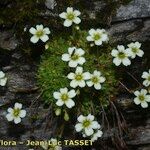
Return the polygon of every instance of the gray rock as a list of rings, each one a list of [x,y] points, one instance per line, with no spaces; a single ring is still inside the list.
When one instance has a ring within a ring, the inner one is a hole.
[[[112,25],[111,28],[108,29],[108,32],[111,38],[112,42],[116,42],[121,41],[130,40],[132,39],[129,39],[128,35],[129,35],[140,28],[141,28],[142,20],[138,19],[137,20],[133,20],[124,22],[118,23]],[[139,35],[140,37],[140,34]]]
[[[113,19],[113,21],[120,21],[132,19],[139,18],[143,18],[150,17],[150,1],[148,0],[135,0],[131,1],[128,5],[122,5],[117,11],[116,15]]]
[[[149,42],[150,38],[150,20],[146,20],[143,24],[143,27],[140,29],[133,32],[127,36],[127,39],[133,41],[138,41],[143,42],[148,40]]]
[[[54,8],[57,4],[55,0],[46,0],[45,3],[46,7],[51,10],[55,9]]]
[[[132,129],[130,132],[132,138],[128,141],[127,142],[128,145],[137,145],[146,144],[150,144],[150,126],[146,126],[148,127],[140,127]]]
[[[23,91],[26,92],[24,91],[29,91],[37,87],[36,86],[34,79],[35,76],[33,72],[14,72],[12,71],[7,74],[8,76],[8,90],[12,92],[19,93],[23,93]]]
[[[17,47],[19,43],[17,39],[15,37],[13,31],[0,31],[0,48],[9,50],[13,50]]]

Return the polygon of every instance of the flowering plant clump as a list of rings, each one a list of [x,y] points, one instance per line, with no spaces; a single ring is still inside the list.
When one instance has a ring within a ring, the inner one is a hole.
[[[141,104],[142,109],[143,108],[147,108],[148,106],[148,102],[150,102],[150,96],[147,91],[148,90],[142,89],[140,90],[142,91],[135,91],[134,94],[136,97],[135,99],[134,97],[134,103],[137,105]]]
[[[58,100],[56,103],[56,105],[61,106],[65,104],[68,108],[73,108],[71,107],[75,106],[75,104],[73,100],[71,99],[73,98],[77,95],[76,94],[75,90],[70,90],[69,92],[67,88],[62,88],[61,87],[60,92],[54,92],[53,94],[54,98]]]
[[[140,57],[143,57],[144,53],[140,48],[141,47],[141,43],[137,42],[133,43],[128,44],[128,47],[130,48],[124,49],[126,48],[122,45],[118,45],[117,48],[118,49],[113,49],[111,53],[112,56],[114,57],[113,62],[116,66],[118,66],[122,63],[124,66],[128,66],[131,65],[131,61],[130,58],[134,59],[136,56],[136,55]]]
[[[7,77],[6,77],[4,72],[0,71],[0,86],[5,86],[7,82]]]
[[[103,29],[95,29],[97,30],[93,29],[90,29],[89,32],[89,37],[88,35],[86,39],[88,39],[86,40],[90,42],[94,42],[94,44],[98,46],[102,45],[103,42],[107,42],[109,39],[107,34],[105,30]]]
[[[32,43],[36,43],[40,40],[42,40],[44,42],[48,41],[49,37],[47,36],[51,33],[50,32],[49,28],[45,27],[47,28],[44,28],[43,25],[36,25],[36,28],[32,27],[31,27],[29,31],[32,35],[33,33],[33,35],[30,40]]]
[[[86,83],[85,81],[89,79],[90,79],[90,73],[88,72],[83,72],[83,68],[81,67],[77,67],[75,73],[69,73],[67,76],[67,78],[73,80],[70,82],[70,86],[74,88],[79,87],[77,86],[81,87],[85,87]]]
[[[145,54],[144,53],[140,48],[141,48],[141,43],[137,42],[133,43],[128,44],[128,48],[129,46],[128,51],[129,52],[132,59],[133,59],[137,56],[136,55],[140,57],[141,57]]]
[[[73,23],[78,24],[82,21],[81,20],[79,17],[81,15],[80,11],[76,10],[72,10],[74,9],[72,7],[68,7],[66,11],[68,12],[62,12],[59,16],[64,19],[65,19],[64,24],[65,27],[70,27]]]
[[[105,77],[101,76],[101,72],[96,70],[93,72],[94,73],[90,75],[90,81],[87,81],[87,84],[89,87],[94,86],[94,88],[98,90],[101,89],[101,83],[102,83],[106,80]]]
[[[81,115],[77,118],[78,122],[75,126],[75,130],[78,132],[82,132],[83,137],[91,137],[92,141],[98,140],[97,139],[97,138],[102,136],[102,132],[103,131],[99,130],[101,126],[100,125],[97,121],[94,121],[94,116],[90,114],[87,116],[85,116]]]
[[[131,64],[131,60],[130,62],[129,57],[130,55],[123,45],[119,45],[118,44],[117,49],[113,49],[111,53],[112,56],[116,58],[113,59],[113,63],[117,66],[119,66],[122,62],[123,65],[127,66]]]
[[[8,108],[7,112],[8,110],[8,114],[6,116],[7,120],[10,121],[14,121],[15,124],[17,124],[21,122],[21,119],[25,117],[26,115],[26,110],[22,110],[22,104],[18,103],[15,103],[14,108]]]
[[[67,12],[60,13],[59,17],[65,19],[64,24],[68,31],[60,36],[54,36],[52,40],[46,43],[45,48],[45,52],[42,56],[42,60],[39,67],[38,74],[38,83],[42,90],[42,95],[44,100],[46,104],[51,104],[57,117],[64,118],[65,121],[74,121],[74,117],[80,116],[77,119],[78,121],[75,127],[76,132],[82,133],[82,136],[89,138],[93,141],[96,141],[104,133],[100,130],[102,129],[99,123],[94,119],[98,116],[100,116],[101,112],[105,111],[112,102],[118,91],[118,86],[119,82],[117,79],[116,71],[116,67],[121,65],[128,66],[132,64],[132,60],[137,56],[142,57],[144,53],[141,49],[141,44],[138,42],[128,44],[127,48],[123,45],[118,45],[116,49],[111,46],[107,32],[105,29],[90,29],[89,32],[81,29],[72,23],[78,24],[82,21],[79,17],[81,13],[71,7],[67,7]],[[140,90],[142,91],[135,91],[134,93],[136,97],[133,102],[138,105],[139,103],[144,108],[148,107],[149,97],[145,89]],[[149,81],[148,73],[144,72],[142,76],[145,80],[143,84],[147,85],[149,84],[148,79]],[[68,28],[72,25],[71,29]]]
[[[85,62],[86,61],[84,57],[83,56],[85,53],[85,51],[80,48],[73,47],[69,47],[71,48],[68,48],[68,53],[63,54],[62,56],[62,60],[68,62],[70,63],[68,63],[69,67],[77,67],[77,65],[83,65]]]

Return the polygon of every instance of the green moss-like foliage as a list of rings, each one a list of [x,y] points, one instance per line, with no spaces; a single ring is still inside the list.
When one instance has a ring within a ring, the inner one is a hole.
[[[105,76],[106,80],[102,85],[102,90],[96,90],[92,87],[78,88],[75,90],[79,93],[74,100],[77,105],[71,109],[71,112],[76,112],[76,114],[80,113],[87,114],[91,113],[96,115],[100,113],[101,106],[105,107],[109,105],[109,100],[116,94],[116,90],[117,82],[115,78],[115,72],[114,67],[112,63],[112,58],[110,54],[111,46],[107,43],[100,47],[90,47],[88,42],[86,41],[87,31],[73,31],[73,36],[64,36],[64,38],[56,37],[49,43],[48,42],[49,48],[45,52],[42,57],[41,63],[39,67],[38,76],[38,82],[40,87],[43,92],[43,99],[46,103],[50,103],[57,109],[56,101],[53,97],[53,92],[57,91],[61,88],[68,87],[69,89],[73,89],[69,86],[70,80],[66,77],[70,72],[74,72],[76,70],[73,68],[69,68],[68,63],[61,61],[61,55],[68,52],[68,47],[77,46],[75,47],[81,48],[85,50],[85,55],[86,63],[82,66],[85,72],[88,71],[91,73],[95,70],[101,71],[103,76]],[[64,106],[62,108],[65,112],[69,109]]]

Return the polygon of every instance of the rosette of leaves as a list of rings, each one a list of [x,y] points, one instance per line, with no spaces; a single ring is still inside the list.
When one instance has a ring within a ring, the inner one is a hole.
[[[115,69],[112,63],[112,58],[110,52],[112,49],[109,43],[107,43],[100,47],[95,46],[91,47],[89,43],[86,41],[87,31],[76,30],[74,28],[72,36],[65,35],[61,36],[54,37],[48,44],[48,50],[47,48],[41,58],[41,62],[39,66],[38,75],[38,83],[42,91],[43,100],[48,104],[52,104],[54,110],[60,110],[66,112],[63,114],[68,116],[67,117],[74,113],[79,114],[81,113],[86,114],[92,113],[92,114],[96,115],[100,114],[102,107],[106,108],[109,104],[109,101],[116,93],[117,80],[115,78]],[[74,100],[76,105],[70,111],[66,106],[60,107],[56,106],[56,101],[53,97],[53,92],[57,91],[61,88],[68,87],[66,88],[72,89],[70,86],[70,81],[67,77],[68,73],[75,71],[75,68],[70,68],[67,63],[61,60],[62,54],[67,53],[69,47],[73,47],[74,46],[78,48],[82,48],[85,52],[84,56],[86,60],[85,64],[82,66],[85,72],[90,72],[91,74],[95,70],[101,71],[102,75],[107,79],[102,85],[102,89],[97,90],[92,87],[76,88],[77,95]]]

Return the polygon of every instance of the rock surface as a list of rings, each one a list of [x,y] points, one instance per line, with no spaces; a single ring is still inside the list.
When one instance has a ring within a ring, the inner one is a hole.
[[[0,32],[0,49],[13,50],[13,51],[5,53],[0,51],[0,66],[3,71],[5,71],[8,78],[8,85],[4,88],[0,88],[0,138],[9,139],[14,139],[21,140],[45,138],[48,139],[53,133],[53,128],[57,127],[51,121],[53,121],[48,117],[51,117],[51,113],[50,108],[44,108],[42,102],[41,104],[40,92],[37,87],[36,78],[37,67],[39,62],[28,57],[22,52],[17,47],[19,43],[15,36],[14,37],[14,32],[7,29]],[[132,0],[129,4],[125,5],[121,5],[117,10],[116,15],[109,16],[110,20],[109,28],[107,25],[107,30],[110,35],[112,39],[113,43],[127,43],[133,41],[137,41],[142,42],[142,47],[145,52],[145,61],[150,59],[149,53],[150,45],[150,0]],[[150,119],[149,110],[143,110],[133,107],[133,99],[124,97],[120,101],[119,99],[117,103],[126,119],[128,126],[128,132],[126,135],[125,140],[127,144],[129,150],[150,150]],[[24,104],[24,108],[28,111],[28,114],[21,125],[15,127],[14,131],[14,125],[8,122],[5,117],[7,108],[13,105],[16,101],[20,102]],[[96,14],[101,12],[108,5],[103,1],[91,1],[84,1],[85,11],[87,11],[91,19],[96,19],[99,23],[99,19]],[[113,132],[106,132],[104,138],[97,143],[98,147],[104,145],[102,149],[115,150],[117,149],[112,147],[111,138],[113,139],[113,133],[117,130],[113,128]],[[54,17],[58,16],[57,6],[59,5],[59,1],[50,0],[46,0],[45,4],[49,11]],[[12,147],[7,147],[0,148],[0,150],[22,150],[26,150],[30,147],[25,147],[20,145],[16,148]],[[143,63],[138,66],[138,63],[134,69],[137,76],[143,69]],[[48,14],[41,14],[44,15],[48,16]],[[6,63],[6,58],[9,59]],[[70,148],[64,148],[67,149],[72,149]]]
[[[15,37],[14,33],[10,30],[11,31],[0,31],[0,48],[8,50],[14,50],[18,45],[19,44],[16,38]]]
[[[113,21],[120,21],[127,20],[144,18],[148,18],[150,15],[150,1],[148,0],[134,0],[132,1],[128,4],[124,6],[122,4],[121,6],[117,11],[117,12],[114,18],[113,17]]]

